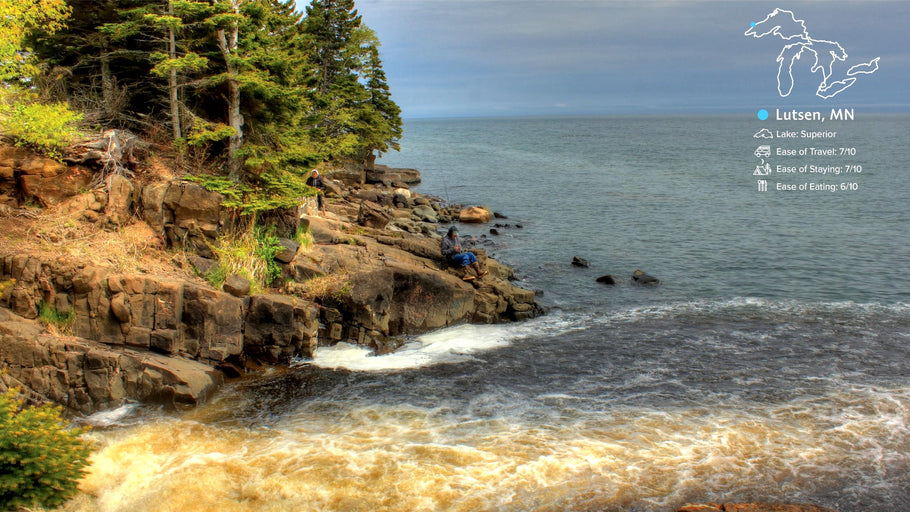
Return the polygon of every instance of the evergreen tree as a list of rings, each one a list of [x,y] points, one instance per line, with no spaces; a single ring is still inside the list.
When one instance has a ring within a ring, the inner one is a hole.
[[[369,62],[364,71],[366,86],[370,96],[369,103],[371,109],[367,109],[367,130],[363,135],[363,145],[367,153],[377,150],[381,153],[391,149],[399,150],[398,140],[402,134],[401,110],[391,98],[391,94],[382,65],[377,47],[372,45],[369,49]]]
[[[306,18],[305,22],[306,32],[312,39],[313,55],[313,63],[315,64],[316,90],[320,95],[327,95],[343,76],[352,74],[354,58],[348,42],[352,40],[355,30],[361,26],[361,18],[356,11],[353,0],[314,0],[306,9]]]

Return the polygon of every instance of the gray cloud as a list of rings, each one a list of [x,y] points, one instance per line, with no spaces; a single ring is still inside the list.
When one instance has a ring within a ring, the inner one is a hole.
[[[684,109],[752,109],[756,104],[785,103],[776,93],[776,57],[780,50],[780,42],[743,36],[751,21],[759,21],[778,4],[761,1],[699,1],[525,0],[361,0],[356,4],[365,21],[383,41],[382,54],[393,95],[407,116],[491,115],[569,113],[573,114]],[[842,99],[857,104],[907,104],[908,40],[904,25],[910,14],[909,2],[842,2],[796,1],[786,6],[803,19],[813,36],[837,39],[857,61],[882,55],[881,70]],[[787,102],[814,102],[814,87],[808,87],[805,95],[794,94]]]

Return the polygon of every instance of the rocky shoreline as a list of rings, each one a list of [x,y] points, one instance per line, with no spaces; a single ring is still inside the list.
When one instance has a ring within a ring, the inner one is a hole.
[[[493,214],[484,208],[446,205],[408,190],[421,179],[417,170],[349,165],[320,168],[327,182],[327,215],[319,216],[310,211],[288,212],[275,224],[284,250],[275,256],[286,283],[278,289],[250,295],[249,282],[234,274],[218,290],[197,278],[134,272],[100,264],[93,258],[22,251],[24,244],[7,234],[0,255],[0,388],[20,386],[38,400],[51,400],[83,415],[119,405],[125,398],[177,406],[200,404],[210,397],[225,378],[236,377],[262,365],[286,364],[293,358],[311,358],[316,348],[343,341],[369,347],[379,354],[396,349],[405,337],[464,322],[488,323],[524,320],[543,313],[532,292],[513,285],[513,270],[487,257],[482,247],[475,252],[490,274],[475,282],[463,282],[458,269],[449,269],[439,251],[440,228],[452,222],[489,222]],[[130,180],[115,174],[102,189],[87,191],[91,170],[38,157],[18,148],[0,147],[0,220],[29,222],[27,203],[65,214],[67,222],[115,232],[141,223],[167,251],[180,251],[199,276],[216,263],[212,249],[234,221],[222,195],[181,179]],[[72,318],[68,335],[49,332],[36,320],[45,305]],[[328,281],[329,291],[314,297],[313,284]],[[308,243],[300,244],[294,233],[306,233]]]

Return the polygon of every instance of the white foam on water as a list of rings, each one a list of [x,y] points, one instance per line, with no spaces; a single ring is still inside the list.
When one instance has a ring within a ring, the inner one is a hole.
[[[128,402],[117,408],[109,410],[97,412],[81,420],[81,422],[95,427],[107,427],[122,426],[127,424],[126,420],[134,416],[137,409],[140,407],[140,403]]]
[[[475,354],[509,346],[517,340],[533,335],[561,333],[584,327],[577,318],[556,314],[542,317],[518,324],[479,325],[467,324],[446,328],[422,335],[393,353],[377,356],[368,348],[343,342],[330,347],[322,347],[316,350],[312,364],[321,368],[344,369],[355,371],[392,371],[422,368],[440,364],[459,363],[476,359]]]
[[[355,371],[388,371],[420,368],[438,364],[463,362],[473,359],[473,354],[509,345],[510,336],[507,328],[500,326],[463,325],[423,335],[392,354],[376,356],[370,349],[341,342],[331,347],[317,349],[313,364],[322,368],[343,369]]]

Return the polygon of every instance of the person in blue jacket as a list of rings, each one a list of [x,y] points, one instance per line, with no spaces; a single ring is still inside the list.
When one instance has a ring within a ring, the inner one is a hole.
[[[441,251],[447,262],[453,266],[461,266],[464,270],[464,275],[463,279],[467,281],[483,277],[488,272],[482,271],[476,256],[473,252],[464,251],[458,238],[458,232],[457,227],[453,226],[449,228],[445,237],[441,240],[440,247]],[[476,276],[469,275],[467,268],[470,265],[474,269]]]

